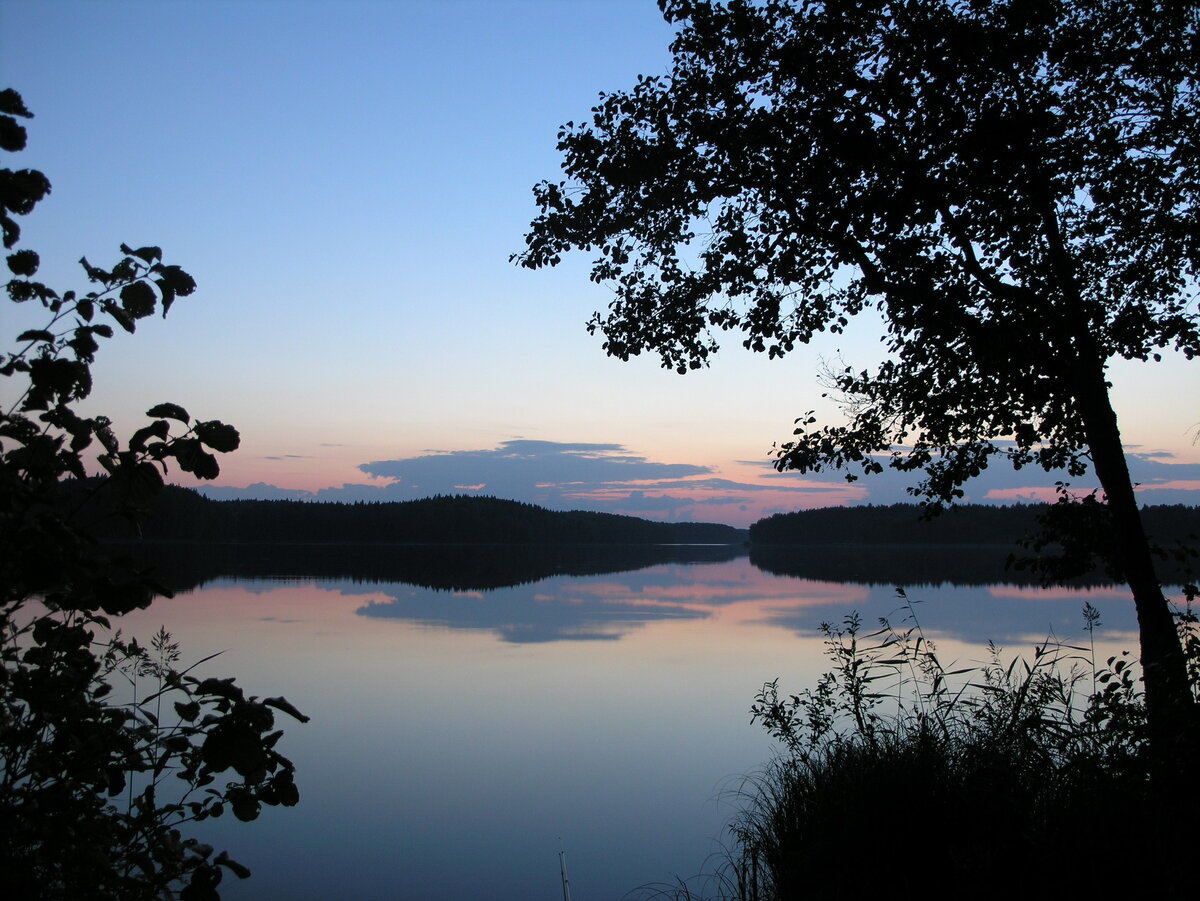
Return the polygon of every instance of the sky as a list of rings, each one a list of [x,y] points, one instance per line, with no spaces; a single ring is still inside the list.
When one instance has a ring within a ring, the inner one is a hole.
[[[652,0],[176,0],[87,2],[0,0],[0,81],[20,91],[32,113],[29,147],[4,165],[41,169],[54,191],[22,224],[22,245],[41,253],[41,279],[60,290],[87,286],[76,260],[111,266],[121,244],[157,246],[198,280],[198,293],[101,348],[88,412],[109,414],[124,435],[145,423],[144,411],[162,400],[180,404],[195,416],[233,423],[243,439],[207,492],[214,497],[298,497],[328,500],[400,500],[436,494],[478,493],[529,501],[557,509],[595,509],[660,519],[712,521],[744,526],[770,513],[841,503],[890,503],[908,498],[892,474],[848,484],[837,474],[777,474],[770,466],[773,445],[790,438],[793,420],[810,409],[832,424],[841,414],[820,396],[819,371],[833,361],[866,368],[880,359],[881,323],[864,319],[840,337],[771,361],[730,344],[707,370],[679,376],[646,357],[625,363],[608,358],[584,324],[612,295],[588,280],[589,257],[576,254],[554,270],[526,271],[510,263],[534,214],[531,186],[559,178],[558,125],[585,117],[601,91],[621,90],[668,68],[670,32]],[[1147,502],[1200,503],[1200,369],[1177,358],[1161,363],[1113,366],[1113,393],[1134,472]],[[1046,496],[1056,476],[992,469],[968,488],[969,501],[1007,501]],[[10,343],[37,311],[6,305],[0,312],[0,331]]]

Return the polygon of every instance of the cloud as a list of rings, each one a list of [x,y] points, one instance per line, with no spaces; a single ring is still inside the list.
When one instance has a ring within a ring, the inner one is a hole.
[[[355,611],[361,616],[403,620],[440,628],[490,631],[508,643],[540,643],[554,641],[614,641],[652,622],[667,619],[705,619],[712,613],[676,599],[655,603],[640,599],[588,596],[587,587],[602,583],[602,577],[589,577],[577,588],[578,577],[558,576],[538,583],[538,593],[525,586],[477,592],[446,593],[400,585],[367,585],[368,592],[388,596],[387,601],[371,600]]]
[[[848,495],[843,485],[822,485],[796,480],[786,484],[736,481],[716,476],[711,466],[653,461],[619,444],[559,442],[523,439],[507,441],[492,449],[432,451],[410,457],[364,463],[358,467],[372,481],[310,491],[284,489],[258,482],[245,488],[203,486],[201,492],[215,499],[259,498],[328,501],[403,501],[435,495],[474,493],[523,501],[558,510],[584,509],[676,521],[713,521],[745,526],[769,512],[835,503]]]
[[[332,501],[405,501],[434,495],[481,494],[527,502],[557,510],[590,510],[625,514],[660,520],[723,522],[743,527],[772,513],[839,504],[913,502],[906,488],[916,482],[914,475],[891,470],[850,483],[837,471],[812,474],[779,473],[763,460],[752,464],[757,471],[749,480],[737,481],[717,476],[711,467],[652,461],[619,444],[575,443],[519,439],[481,450],[430,451],[411,457],[365,463],[358,467],[371,482],[307,491],[285,489],[259,482],[244,488],[205,486],[199,490],[213,499],[257,498]],[[1131,453],[1128,461],[1145,503],[1195,503],[1200,500],[1200,464],[1178,463],[1161,455]],[[1028,467],[1017,472],[1000,460],[966,486],[967,502],[1000,503],[1053,498],[1053,485],[1062,475]],[[1085,492],[1096,486],[1093,478],[1072,479],[1072,488]]]
[[[685,464],[655,462],[631,452],[620,444],[572,443],[521,439],[508,441],[493,449],[431,452],[411,457],[362,463],[358,468],[373,481],[311,491],[282,489],[259,482],[244,489],[205,485],[202,493],[215,498],[263,497],[314,500],[361,500],[394,501],[467,491],[538,503],[554,509],[603,507],[649,488],[705,491],[712,483],[686,481],[712,472],[710,467]],[[594,496],[595,504],[580,504],[580,500]]]
[[[488,492],[504,496],[575,486],[580,490],[602,485],[673,479],[708,474],[711,468],[684,464],[657,463],[630,453],[622,445],[567,443],[523,439],[504,442],[498,448],[487,450],[464,450],[429,454],[404,459],[364,463],[358,468],[373,478],[387,478],[405,485],[420,485],[425,491],[444,492],[465,481],[484,484]]]

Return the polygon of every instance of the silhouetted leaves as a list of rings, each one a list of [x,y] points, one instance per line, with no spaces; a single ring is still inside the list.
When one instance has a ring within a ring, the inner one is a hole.
[[[100,305],[102,311],[113,317],[122,328],[128,333],[133,334],[136,330],[136,326],[132,318],[121,308],[116,305],[116,303],[110,300],[103,300]]]
[[[0,91],[0,113],[28,118],[32,118],[33,114],[26,107],[20,94],[12,88],[6,88]],[[18,151],[25,148],[21,147],[5,147],[1,149],[12,151]]]
[[[601,95],[590,117],[558,132],[565,181],[534,186],[538,212],[516,261],[529,269],[555,265],[571,249],[593,253],[591,279],[612,289],[614,301],[587,324],[605,336],[604,351],[624,361],[647,350],[680,374],[708,365],[723,333],[736,332],[745,348],[777,358],[824,332],[840,334],[852,317],[872,307],[886,318],[885,360],[873,371],[843,367],[826,373],[830,397],[842,403],[845,424],[821,425],[807,414],[776,452],[776,468],[804,472],[841,468],[851,479],[890,467],[921,476],[912,493],[935,510],[964,498],[964,484],[998,460],[1079,477],[1092,468],[1103,487],[1113,533],[1092,538],[1126,574],[1137,605],[1152,719],[1167,737],[1198,718],[1186,687],[1184,663],[1141,524],[1106,376],[1111,358],[1150,360],[1171,348],[1190,360],[1200,351],[1200,319],[1194,301],[1200,254],[1195,212],[1200,206],[1200,155],[1195,154],[1200,85],[1194,77],[1200,7],[1193,3],[1061,2],[954,3],[940,0],[872,4],[791,0],[757,3],[663,0],[661,10],[676,30],[669,76],[639,78],[635,88]]]
[[[157,420],[149,425],[137,430],[129,440],[129,449],[135,451],[145,450],[146,442],[151,438],[155,438],[165,442],[169,436],[170,426],[166,420]]]
[[[38,254],[30,250],[21,250],[8,256],[6,261],[11,272],[18,276],[32,277],[36,272],[40,262]]]
[[[187,822],[220,815],[229,803],[241,819],[254,819],[262,805],[297,803],[291,763],[278,752],[273,708],[303,717],[281,697],[268,705],[233,688],[232,680],[202,680],[175,668],[179,650],[163,629],[144,647],[115,633],[110,619],[146,606],[167,590],[130,560],[103,552],[84,524],[88,511],[136,525],[162,489],[168,461],[205,479],[220,471],[214,454],[237,447],[237,430],[214,419],[172,436],[172,422],[186,429],[191,419],[179,405],[159,404],[148,412],[153,419],[122,448],[106,416],[83,417],[73,408],[92,391],[90,363],[113,328],[93,321],[97,308],[132,333],[137,319],[153,314],[161,289],[165,313],[171,299],[194,292],[195,282],[177,266],[163,266],[159,247],[121,248],[125,256],[109,271],[80,260],[95,292],[62,294],[28,278],[38,270],[38,255],[25,249],[9,255],[8,297],[14,302],[39,301],[47,312],[48,325],[20,333],[16,350],[0,356],[0,376],[14,379],[0,414],[0,700],[4,720],[0,737],[0,893],[12,898],[89,898],[138,901],[171,897],[215,900],[224,869],[244,879],[248,869],[178,831]],[[50,188],[41,172],[0,170],[0,200],[6,247],[16,242],[20,230],[8,214],[27,214]],[[24,147],[24,130],[14,130],[11,115],[29,115],[15,91],[0,91],[0,145],[7,151]],[[95,441],[101,449],[94,460],[109,476],[88,480],[85,453]],[[111,701],[113,684],[133,685],[133,700]]]
[[[196,435],[203,444],[218,452],[224,453],[236,450],[240,443],[240,436],[235,428],[224,423],[215,421],[197,422],[194,428]]]
[[[134,319],[141,318],[151,315],[154,311],[157,298],[152,288],[145,282],[137,281],[123,287],[120,293],[123,309],[126,314]]]
[[[4,169],[0,171],[0,224],[3,230],[3,243],[6,248],[12,248],[19,238],[20,230],[18,225],[9,214],[25,215],[52,190],[50,184],[43,174],[35,170],[26,169],[15,171]]]
[[[145,412],[148,417],[163,417],[176,420],[186,425],[190,422],[190,416],[181,406],[171,403],[162,403],[154,406]]]
[[[1187,896],[1192,876],[1177,864],[1177,850],[1163,826],[1165,805],[1154,789],[1145,696],[1127,652],[1100,662],[1093,651],[1048,640],[1027,657],[1004,663],[999,648],[991,647],[988,660],[958,668],[943,662],[902,591],[907,616],[898,627],[886,621],[868,634],[855,613],[838,626],[822,625],[830,668],[812,687],[781,697],[777,680],[765,684],[750,712],[786,750],[753,782],[746,807],[732,827],[752,889],[744,896],[771,899],[843,897],[846,873],[830,864],[872,830],[910,828],[941,855],[937,881],[903,879],[883,892],[889,897],[916,899],[943,896],[935,887],[963,885],[988,871],[987,897],[1009,897],[1033,885],[1052,895],[1105,894],[1152,884],[1166,897]],[[906,873],[914,851],[911,845],[874,842],[871,864],[882,873]],[[1200,694],[1200,636],[1190,609],[1177,623],[1193,672],[1190,691]],[[1087,861],[1102,837],[1115,835],[1106,847],[1137,861],[1137,867],[1069,866],[1064,861]],[[1097,624],[1092,609],[1085,624],[1090,634]]]
[[[12,152],[19,151],[25,148],[27,139],[26,129],[9,115],[0,115],[0,149]]]
[[[161,248],[152,246],[133,249],[123,243],[120,246],[121,253],[131,256],[136,256],[148,265],[152,265],[162,260],[162,252]]]

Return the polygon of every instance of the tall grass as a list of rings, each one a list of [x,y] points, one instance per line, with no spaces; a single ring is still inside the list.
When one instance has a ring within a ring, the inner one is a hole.
[[[1185,798],[1164,804],[1164,787],[1150,784],[1144,701],[1137,662],[1127,652],[1097,661],[1093,639],[1078,647],[1051,640],[1006,663],[995,645],[983,665],[953,670],[944,665],[901,591],[906,616],[899,627],[881,619],[879,628],[866,632],[857,614],[822,628],[831,668],[810,689],[784,696],[776,681],[763,686],[751,713],[781,744],[781,754],[747,783],[732,831],[735,849],[707,882],[704,897],[748,901],[850,898],[1010,898],[1023,894],[1108,897],[1128,892],[1160,898],[1191,897],[1198,877],[1192,855],[1195,786],[1185,778],[1165,791]],[[1200,699],[1200,629],[1191,607],[1195,587],[1177,620],[1188,658],[1193,691]],[[1096,611],[1086,604],[1083,615],[1090,640],[1100,623]],[[684,885],[659,893],[687,899],[702,896]],[[1200,761],[1181,761],[1184,775]]]

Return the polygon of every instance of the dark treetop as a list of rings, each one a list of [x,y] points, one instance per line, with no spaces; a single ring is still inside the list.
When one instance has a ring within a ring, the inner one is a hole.
[[[1182,654],[1141,523],[1105,374],[1111,357],[1146,360],[1171,347],[1191,358],[1200,346],[1195,299],[1200,258],[1200,125],[1196,59],[1200,59],[1200,7],[1190,2],[971,0],[768,0],[762,3],[659,0],[666,19],[679,26],[668,75],[640,78],[632,90],[603,95],[587,121],[564,125],[558,136],[566,179],[534,188],[539,211],[517,260],[531,269],[556,264],[572,248],[594,253],[593,280],[613,287],[614,301],[590,323],[605,335],[605,351],[622,359],[650,350],[679,372],[707,365],[722,331],[736,332],[746,347],[777,357],[872,306],[885,316],[889,357],[873,372],[848,368],[829,377],[849,417],[844,425],[820,425],[807,413],[779,454],[778,467],[810,471],[832,466],[872,474],[886,465],[923,474],[915,493],[936,505],[963,497],[961,485],[998,457],[1079,475],[1092,466],[1105,494],[1103,548],[1131,585],[1137,605],[1150,720],[1165,749],[1167,722],[1196,722]]]

